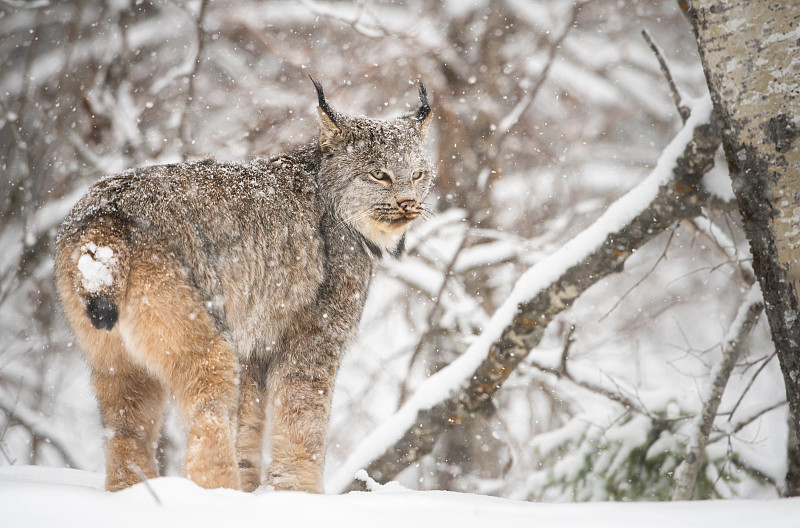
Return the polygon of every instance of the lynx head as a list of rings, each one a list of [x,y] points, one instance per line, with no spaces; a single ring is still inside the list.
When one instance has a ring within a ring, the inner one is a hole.
[[[419,81],[420,108],[389,120],[381,120],[339,114],[326,103],[321,85],[312,78],[318,94],[319,145],[322,153],[319,175],[319,185],[323,196],[343,220],[364,236],[370,249],[378,255],[385,251],[398,256],[404,249],[406,231],[412,221],[425,213],[423,202],[430,189],[434,172],[424,141],[431,117],[425,86]]]

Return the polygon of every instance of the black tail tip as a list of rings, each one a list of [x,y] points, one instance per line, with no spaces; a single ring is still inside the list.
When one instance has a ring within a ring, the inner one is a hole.
[[[87,312],[94,327],[100,329],[111,330],[118,320],[118,310],[114,303],[106,297],[97,296],[87,298]]]

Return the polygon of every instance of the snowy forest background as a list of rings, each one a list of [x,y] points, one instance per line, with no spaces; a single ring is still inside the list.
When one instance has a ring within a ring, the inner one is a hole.
[[[307,74],[321,80],[331,105],[345,112],[387,117],[416,105],[416,78],[426,82],[434,114],[431,144],[439,171],[431,204],[437,215],[414,228],[405,259],[386,262],[374,281],[360,333],[339,374],[329,437],[327,473],[332,478],[367,435],[412,397],[423,381],[459,356],[475,341],[525,270],[547,259],[650,173],[683,123],[658,59],[641,32],[645,28],[659,49],[685,102],[706,96],[707,90],[691,29],[675,2],[599,0],[357,1],[1,1],[0,6],[0,299],[0,464],[65,466],[103,471],[102,430],[86,366],[59,314],[52,276],[52,247],[57,225],[82,193],[101,176],[135,166],[212,156],[228,160],[276,154],[315,138],[315,96]],[[474,492],[528,500],[659,500],[671,498],[688,444],[697,433],[696,420],[740,307],[752,297],[748,246],[732,198],[725,162],[720,158],[703,182],[713,196],[699,217],[677,222],[630,256],[621,272],[601,279],[548,325],[545,336],[480,413],[447,429],[433,451],[395,477],[406,487]],[[695,498],[779,496],[786,471],[787,421],[783,383],[765,320],[750,331],[718,408],[694,494]],[[165,474],[180,475],[184,432],[174,415],[165,428],[160,459]]]

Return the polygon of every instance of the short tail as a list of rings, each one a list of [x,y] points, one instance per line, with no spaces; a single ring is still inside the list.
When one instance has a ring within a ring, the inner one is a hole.
[[[98,329],[102,329],[111,330],[118,320],[118,308],[113,299],[105,296],[91,296],[86,299],[86,307],[87,313],[94,327]]]
[[[99,217],[76,229],[70,235],[63,237],[59,240],[56,258],[58,281],[68,277],[68,285],[82,300],[87,315],[95,328],[100,329],[111,330],[119,319],[120,292],[125,292],[129,266],[129,250],[124,228],[117,220],[107,217]]]

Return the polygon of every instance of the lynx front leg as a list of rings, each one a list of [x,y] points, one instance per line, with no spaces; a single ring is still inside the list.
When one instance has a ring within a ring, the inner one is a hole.
[[[324,464],[328,418],[336,365],[313,365],[287,360],[269,374],[268,389],[271,400],[271,417],[272,460],[267,481],[277,489],[322,493],[322,475]]]
[[[318,289],[315,304],[297,318],[290,331],[282,338],[270,369],[267,385],[271,414],[272,461],[268,482],[276,488],[321,493],[329,412],[335,379],[341,356],[354,335],[362,312],[373,265],[368,254],[354,251],[355,246],[347,243],[331,243],[326,246],[327,257],[325,279]],[[324,217],[321,227],[324,238],[330,242],[342,235],[340,226],[329,217]]]

